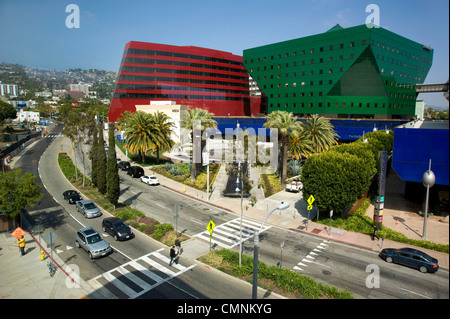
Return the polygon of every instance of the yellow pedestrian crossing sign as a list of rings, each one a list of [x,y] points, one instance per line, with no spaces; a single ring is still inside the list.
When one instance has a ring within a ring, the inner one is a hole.
[[[308,203],[308,204],[312,205],[312,204],[315,200],[316,199],[312,196],[314,195],[310,195],[310,196],[307,201]]]
[[[215,226],[215,224],[211,219],[210,222],[209,222],[207,227],[205,228],[210,232],[210,236],[212,237],[212,233]]]

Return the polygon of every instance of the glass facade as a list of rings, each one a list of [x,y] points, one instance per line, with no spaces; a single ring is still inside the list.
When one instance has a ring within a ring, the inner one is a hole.
[[[150,101],[160,101],[165,100],[174,101],[179,104],[202,108],[218,116],[238,115],[243,116],[250,116],[254,111],[255,115],[259,110],[252,110],[250,101],[248,72],[243,65],[241,56],[237,56],[226,52],[189,46],[175,46],[131,41],[126,45],[108,115],[110,121],[116,121],[124,111],[135,111],[135,105],[141,105],[150,104]]]
[[[343,118],[356,117],[379,118],[406,118],[414,116],[416,97],[415,85],[423,83],[432,63],[433,53],[432,49],[398,35],[382,28],[369,28],[365,25],[345,29],[337,25],[325,33],[244,50],[244,65],[267,100],[265,104],[267,113],[277,110],[285,110],[299,115],[310,114],[322,114],[330,117]]]

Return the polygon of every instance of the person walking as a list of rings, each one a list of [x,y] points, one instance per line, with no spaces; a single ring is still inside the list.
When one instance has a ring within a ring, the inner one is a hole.
[[[24,256],[25,254],[25,240],[23,234],[20,239],[17,239],[19,240],[15,242],[19,244],[19,249],[21,256]]]
[[[175,243],[175,245],[178,251],[178,254],[181,254],[182,250],[181,249],[181,243],[179,239],[180,238],[176,238]]]
[[[379,239],[378,235],[377,237],[378,230],[376,225],[374,225],[373,238],[372,240],[375,240],[376,237],[378,241]]]
[[[170,250],[170,255],[171,259],[169,263],[169,266],[171,266],[173,262],[177,255],[176,250],[176,249],[175,245],[173,245]]]

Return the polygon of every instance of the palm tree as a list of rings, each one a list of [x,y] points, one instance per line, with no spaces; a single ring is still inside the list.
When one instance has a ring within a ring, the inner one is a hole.
[[[297,122],[297,117],[292,113],[284,111],[275,111],[269,114],[268,114],[266,123],[264,124],[265,128],[277,129],[280,143],[280,147],[281,153],[279,169],[281,180],[282,185],[286,185],[287,171],[287,156],[289,141],[289,137],[291,134],[296,135],[301,131],[301,122]]]
[[[336,133],[332,124],[326,119],[316,114],[312,114],[311,117],[302,123],[302,128],[305,132],[306,136],[313,144],[314,151],[317,153],[325,151],[330,147],[337,144],[337,138],[339,137]]]
[[[212,118],[213,114],[205,110],[197,108],[193,108],[188,110],[185,115],[180,122],[180,126],[184,129],[190,132],[193,143],[193,153],[192,158],[193,162],[192,169],[192,180],[196,178],[201,170],[202,164],[202,158],[201,153],[199,159],[196,157],[200,154],[194,151],[196,148],[200,147],[200,150],[203,149],[203,145],[205,144],[201,138],[192,136],[195,123],[195,121],[200,121],[200,130],[201,136],[205,130],[212,128],[217,128],[217,122]]]
[[[289,134],[288,154],[293,157],[297,160],[301,160],[303,156],[304,157],[308,157],[315,152],[313,147],[313,143],[309,140],[305,131],[301,130],[296,132],[296,134]]]
[[[159,133],[157,129],[155,129],[155,121],[152,115],[141,111],[137,111],[134,115],[127,118],[126,126],[125,131],[126,137],[127,147],[131,152],[140,154],[142,158],[142,162],[145,163],[145,155],[147,151],[156,147],[155,141],[159,140],[158,139]]]
[[[174,146],[175,142],[171,138],[172,130],[175,125],[170,119],[170,117],[166,114],[158,111],[152,115],[155,124],[155,128],[158,132],[158,134],[154,136],[158,139],[154,141],[156,148],[156,153],[157,163],[159,163],[159,155],[160,151],[164,151],[169,150]]]

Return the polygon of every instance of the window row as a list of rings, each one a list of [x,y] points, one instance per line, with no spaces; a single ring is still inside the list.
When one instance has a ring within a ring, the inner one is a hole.
[[[299,65],[305,66],[306,65],[314,64],[318,61],[320,63],[342,61],[343,61],[345,56],[341,55],[335,58],[336,57],[329,57],[328,59],[324,60],[324,58],[320,58],[319,60],[312,59],[308,61],[303,60],[298,64],[295,62],[282,64],[278,64],[276,67],[277,69],[281,69],[283,67],[287,68],[292,67],[296,67]],[[353,60],[354,58],[354,54],[350,54],[348,59]],[[271,65],[270,68],[271,70],[275,70],[275,65]],[[257,66],[259,67],[256,67],[256,71],[261,71],[261,67]],[[264,71],[268,70],[267,66],[265,66],[262,68]],[[251,73],[254,72],[254,68],[251,68],[250,71]]]
[[[310,91],[308,92],[299,92],[277,93],[270,93],[269,96],[271,98],[280,98],[284,97],[285,98],[308,97],[323,96],[323,92],[321,91]],[[396,98],[410,100],[415,100],[417,95],[413,94],[407,94],[401,93],[389,92],[388,95],[389,98]]]
[[[248,74],[246,70],[242,68],[237,68],[220,66],[209,64],[190,62],[185,62],[169,60],[165,60],[145,58],[125,57],[122,60],[121,64],[129,63],[142,64],[168,65],[179,66],[192,67],[209,69],[213,69],[217,70],[235,72],[244,74]]]
[[[383,43],[380,43],[378,40],[376,43],[376,47],[384,49],[388,51],[393,52],[412,59],[418,61],[426,63],[431,65],[433,60],[418,56],[412,53],[405,50],[405,51]],[[372,46],[374,46],[375,48],[375,40],[372,40]],[[430,47],[427,50],[431,51]]]
[[[349,47],[354,47],[356,42],[355,41],[351,41],[347,44],[341,43],[338,45],[332,45],[322,46],[318,48],[303,49],[298,51],[293,51],[291,54],[288,52],[282,54],[272,55],[270,56],[270,60],[274,60],[276,56],[277,59],[286,58],[293,56],[312,54],[319,52],[329,51],[333,51],[335,49],[343,49]],[[268,57],[264,56],[263,58],[250,59],[250,63],[265,61],[268,61]],[[361,45],[366,45],[366,40],[361,40]],[[248,60],[245,60],[245,64],[247,64]]]
[[[244,89],[240,90],[225,89],[215,88],[191,87],[179,86],[155,85],[141,84],[126,84],[120,83],[116,85],[116,90],[130,90],[153,91],[158,90],[163,91],[161,90],[168,91],[186,91],[205,92],[224,93],[239,94],[248,95],[248,91]]]
[[[249,84],[248,81],[244,83],[239,83],[219,81],[208,80],[202,79],[182,78],[166,77],[146,76],[136,75],[120,74],[118,81],[123,81],[146,82],[162,82],[181,83],[190,84],[188,83],[203,84],[219,85],[228,86],[232,86],[239,87],[248,88]]]
[[[127,72],[146,73],[146,74],[157,73],[178,74],[187,75],[202,76],[211,77],[215,77],[240,80],[244,81],[248,81],[248,76],[237,76],[226,74],[206,72],[194,71],[190,70],[170,69],[163,68],[145,67],[126,66],[122,66],[119,72]]]
[[[247,101],[250,99],[247,97],[243,97],[221,96],[214,96],[196,95],[174,94],[156,94],[134,93],[114,93],[112,98],[119,99],[154,99],[158,98],[169,99],[180,99],[203,100],[222,100],[243,101]]]
[[[334,108],[344,107],[344,108],[348,106],[352,108],[355,107],[362,108],[364,107],[369,108],[373,107],[376,108],[380,107],[382,108],[386,108],[386,103],[379,104],[377,103],[351,103],[348,105],[345,103],[339,103],[337,102],[333,103],[329,102],[325,103],[320,102],[316,103],[311,102],[309,103],[290,103],[292,104],[286,103],[270,103],[269,107],[273,108],[276,107],[280,108],[282,105],[286,108],[291,107],[295,108],[298,107],[303,107],[301,108],[308,107],[312,108],[315,107],[336,107]],[[415,108],[415,105],[405,104],[389,103],[387,108],[394,109],[411,109]]]
[[[159,56],[175,57],[182,58],[201,60],[215,62],[238,65],[242,65],[242,63],[225,59],[203,56],[172,52],[164,51],[152,50],[148,50],[131,48],[127,50],[125,55],[136,54],[136,55]]]

